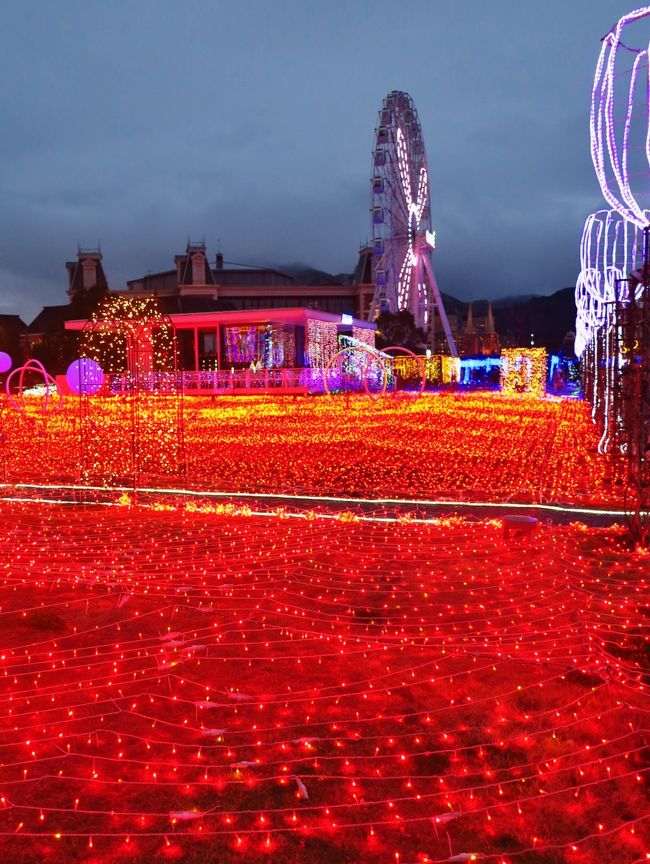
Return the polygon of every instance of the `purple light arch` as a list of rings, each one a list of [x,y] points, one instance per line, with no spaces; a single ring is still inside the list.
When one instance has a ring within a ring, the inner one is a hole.
[[[590,120],[591,155],[598,180],[604,197],[608,204],[625,219],[642,228],[648,225],[647,213],[638,199],[639,194],[647,197],[650,193],[650,111],[649,49],[646,41],[644,48],[629,47],[635,42],[635,23],[650,16],[650,6],[645,6],[624,15],[603,40],[593,85]],[[620,108],[620,119],[616,113]]]
[[[616,210],[599,210],[587,217],[583,230],[580,248],[581,269],[576,284],[575,298],[576,306],[576,328],[575,351],[577,356],[581,356],[596,330],[606,322],[606,305],[616,299],[617,281],[626,279],[642,260],[644,245],[643,230],[636,224],[626,220]],[[618,289],[618,299],[627,301],[627,283],[621,283]],[[644,210],[643,215],[646,221],[650,220],[650,210]],[[641,295],[643,285],[637,288],[637,300]]]

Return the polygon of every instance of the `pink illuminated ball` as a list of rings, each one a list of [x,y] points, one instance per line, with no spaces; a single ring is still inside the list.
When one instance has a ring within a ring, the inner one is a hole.
[[[100,389],[103,383],[104,374],[101,368],[97,362],[89,358],[81,358],[72,362],[69,366],[66,372],[66,380],[68,385],[73,392],[80,395],[92,395]]]

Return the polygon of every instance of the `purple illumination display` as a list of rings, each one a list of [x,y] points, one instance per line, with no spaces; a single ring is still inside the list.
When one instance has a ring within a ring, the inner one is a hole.
[[[73,392],[79,395],[92,395],[100,390],[104,379],[104,374],[101,368],[97,362],[89,358],[81,358],[72,362],[69,366],[66,372],[66,380],[68,385]]]
[[[11,368],[12,364],[12,359],[10,355],[4,351],[0,351],[0,374],[7,372]]]
[[[650,191],[650,145],[649,112],[650,92],[648,35],[650,31],[650,21],[646,21],[645,33],[638,22],[650,16],[650,6],[645,6],[624,15],[603,40],[595,75],[590,116],[591,148],[592,159],[600,186],[607,203],[623,217],[641,228],[648,225],[647,214],[638,200],[640,196],[646,199]],[[644,47],[632,47],[641,43]]]
[[[412,270],[418,265],[418,252],[416,248],[416,239],[425,214],[425,210],[428,206],[428,175],[426,166],[420,166],[417,181],[417,192],[414,197],[410,174],[411,170],[404,132],[401,127],[397,127],[397,158],[403,197],[408,210],[407,233],[407,246],[398,278],[398,302],[399,308],[409,308],[412,302],[411,295],[413,276]],[[416,304],[425,303],[424,286],[422,281],[416,281],[417,296]]]
[[[577,356],[581,356],[594,334],[605,323],[606,304],[614,302],[617,293],[620,300],[627,300],[627,275],[639,265],[642,260],[644,248],[643,230],[636,224],[623,218],[617,211],[601,210],[587,216],[583,230],[580,249],[581,270],[577,280],[575,293],[576,311],[576,327],[575,350]],[[641,211],[646,225],[650,220],[650,210]],[[643,285],[638,285],[637,299],[641,296]]]

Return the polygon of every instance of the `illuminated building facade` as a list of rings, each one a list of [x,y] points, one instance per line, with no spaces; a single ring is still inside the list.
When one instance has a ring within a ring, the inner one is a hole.
[[[500,341],[495,326],[492,304],[488,301],[486,314],[482,316],[475,316],[472,302],[468,307],[467,316],[463,330],[456,338],[457,345],[460,356],[494,356],[500,352]]]
[[[284,309],[184,312],[167,315],[174,328],[178,345],[180,369],[193,372],[230,370],[235,372],[252,368],[269,370],[310,368],[323,369],[338,349],[339,335],[348,335],[374,346],[375,325],[346,315],[338,315],[305,308]],[[82,331],[86,325],[85,318],[65,322],[66,331]]]
[[[156,296],[162,313],[171,317],[176,327],[182,368],[194,371],[243,368],[253,364],[267,368],[310,367],[314,362],[309,349],[319,354],[315,340],[310,347],[308,334],[323,331],[353,335],[353,330],[368,331],[367,339],[374,343],[375,325],[363,320],[371,302],[373,286],[368,284],[369,268],[362,253],[354,275],[336,281],[326,278],[300,281],[292,276],[270,268],[225,268],[222,254],[216,256],[214,267],[209,264],[204,243],[188,243],[185,253],[174,257],[175,268],[128,281],[126,291],[111,293],[135,299]],[[77,261],[67,262],[69,304],[44,307],[28,327],[23,340],[27,355],[43,361],[51,372],[61,374],[77,354],[76,332],[80,329],[79,322],[88,319],[109,288],[99,249],[88,250],[78,249]]]

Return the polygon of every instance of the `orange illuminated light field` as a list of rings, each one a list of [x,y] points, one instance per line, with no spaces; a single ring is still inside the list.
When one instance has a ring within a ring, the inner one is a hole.
[[[610,463],[597,452],[598,435],[586,404],[576,401],[503,397],[499,393],[461,394],[445,393],[410,399],[252,397],[163,399],[144,397],[137,405],[127,399],[65,399],[63,412],[42,417],[32,405],[27,415],[4,405],[1,455],[6,481],[129,483],[136,459],[140,483],[243,492],[298,492],[368,497],[447,498],[454,500],[505,500],[610,505],[622,502],[622,487],[616,484]]]

